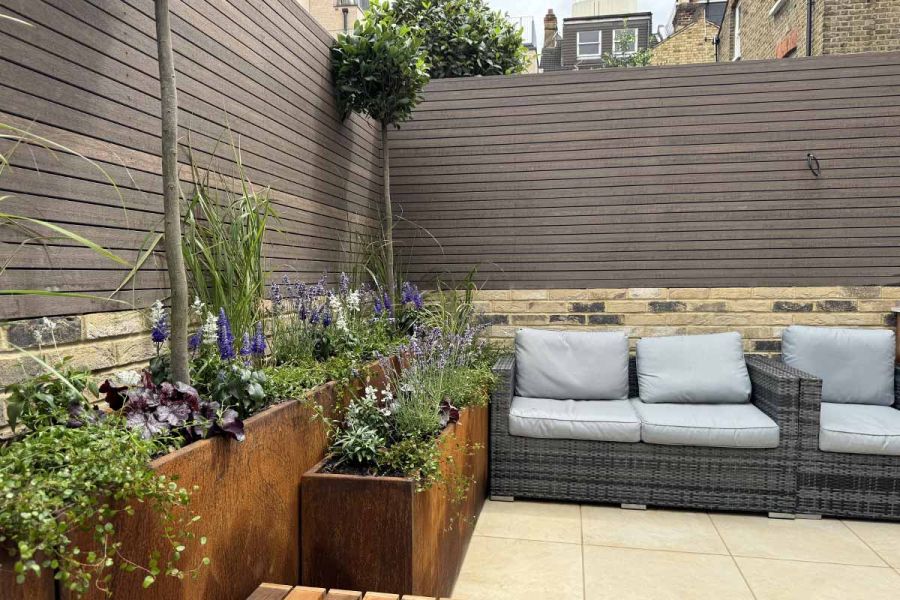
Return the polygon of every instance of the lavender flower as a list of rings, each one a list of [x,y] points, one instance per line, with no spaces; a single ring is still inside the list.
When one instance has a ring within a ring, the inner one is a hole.
[[[283,298],[281,294],[279,285],[276,283],[272,283],[270,287],[270,299],[272,303],[273,311],[276,313],[280,312]]]
[[[384,291],[383,297],[383,301],[384,311],[389,314],[389,316],[393,317],[394,313],[393,303],[388,293]]]
[[[328,309],[324,309],[322,317],[322,323],[324,327],[328,327],[331,325],[333,317],[331,311]]]
[[[246,360],[252,353],[251,344],[251,340],[249,335],[247,332],[243,332],[241,347],[239,351],[240,356],[244,357]]]
[[[251,343],[251,351],[253,355],[261,357],[265,355],[267,345],[262,322],[258,322],[256,326],[256,330]]]
[[[151,319],[152,323],[151,332],[151,339],[157,346],[157,351],[159,351],[159,346],[167,340],[169,336],[169,329],[167,316],[161,301],[157,300],[151,308]]]
[[[195,352],[200,346],[202,341],[203,333],[203,328],[201,327],[198,331],[189,338],[188,343],[188,347],[191,352]]]
[[[384,309],[381,298],[378,296],[376,296],[374,302],[374,312],[376,316],[380,316],[384,311]]]
[[[220,356],[223,360],[229,360],[235,358],[234,343],[234,337],[231,330],[231,326],[224,309],[221,307],[217,323],[217,343],[219,348]]]
[[[340,276],[339,285],[340,294],[345,295],[349,293],[350,289],[350,278],[346,273],[342,272]]]

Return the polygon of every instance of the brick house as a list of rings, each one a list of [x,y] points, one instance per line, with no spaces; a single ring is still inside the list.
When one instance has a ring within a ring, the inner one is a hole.
[[[575,70],[603,68],[602,58],[604,54],[615,55],[625,55],[634,53],[649,47],[651,39],[652,14],[648,12],[568,18],[563,20],[562,35],[558,34],[556,17],[551,9],[545,18],[545,42],[542,54],[541,67],[544,71]],[[623,39],[630,39],[634,42],[626,49],[622,46]]]
[[[715,62],[716,58],[716,43],[726,1],[709,2],[704,0],[678,0],[669,24],[664,29],[669,35],[652,49],[651,65],[689,64]]]
[[[798,56],[893,51],[900,50],[900,0],[728,0],[720,30],[717,61],[766,59]]]
[[[334,36],[352,30],[356,21],[362,18],[363,14],[369,7],[369,0],[297,0],[298,4],[304,8],[325,28]]]

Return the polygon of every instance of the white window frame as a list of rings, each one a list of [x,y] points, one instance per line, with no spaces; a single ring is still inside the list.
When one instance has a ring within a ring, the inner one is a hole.
[[[618,57],[634,55],[638,50],[639,43],[638,42],[638,28],[624,27],[626,28],[616,29],[613,32],[613,55]],[[618,46],[617,42],[617,38],[620,33],[630,31],[633,33],[633,40],[634,42],[633,49],[621,52],[617,50]]]
[[[742,11],[741,4],[739,1],[734,8],[734,37],[732,61],[737,61],[741,59],[742,50],[741,45],[741,13]]]
[[[601,30],[596,30],[592,31],[581,31],[577,32],[576,41],[576,57],[580,59],[587,58],[600,58],[602,55],[602,40],[603,36]],[[587,45],[592,45],[596,44],[598,48],[598,53],[594,54],[582,53],[581,48],[582,44]],[[581,37],[582,33],[597,33],[598,38],[596,42],[582,42]]]

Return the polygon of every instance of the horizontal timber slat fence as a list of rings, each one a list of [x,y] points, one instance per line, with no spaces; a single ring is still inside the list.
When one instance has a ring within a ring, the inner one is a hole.
[[[276,277],[283,272],[308,279],[317,278],[323,269],[339,268],[350,232],[374,232],[382,190],[380,132],[371,122],[355,116],[343,123],[334,105],[329,53],[332,37],[294,0],[174,0],[170,1],[183,148],[190,144],[199,163],[230,175],[233,155],[226,133],[230,126],[251,180],[261,188],[269,186],[279,219],[268,239],[266,253]],[[2,211],[58,223],[133,262],[147,243],[148,231],[162,231],[159,94],[153,3],[141,0],[2,0],[2,12],[30,23],[31,27],[0,19],[0,123],[20,127],[78,152],[97,163],[117,185],[118,193],[101,171],[75,156],[34,146],[17,148],[10,168],[0,176],[0,195],[15,196],[3,202]],[[105,296],[117,288],[128,270],[64,239],[19,246],[30,235],[8,226],[0,226],[0,265],[7,265],[0,289],[42,289]],[[123,305],[89,299],[29,297],[1,297],[0,320],[121,309]],[[141,307],[168,295],[164,261],[160,253],[117,298]],[[182,190],[190,195],[190,174],[184,153]],[[12,145],[0,143],[0,153],[7,153]]]
[[[460,280],[475,264],[487,288],[594,288],[828,285],[886,285],[900,281],[900,53],[884,53],[733,63],[432,81],[412,120],[391,133],[392,196],[402,220],[398,233],[411,276],[425,282],[437,275]],[[812,153],[822,171],[816,177],[807,162]]]

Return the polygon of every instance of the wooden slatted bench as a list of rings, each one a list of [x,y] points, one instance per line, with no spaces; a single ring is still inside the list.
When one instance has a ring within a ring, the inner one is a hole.
[[[372,592],[364,592],[334,589],[328,590],[321,588],[263,583],[246,600],[453,600],[446,598],[439,598],[411,595],[401,595]]]

